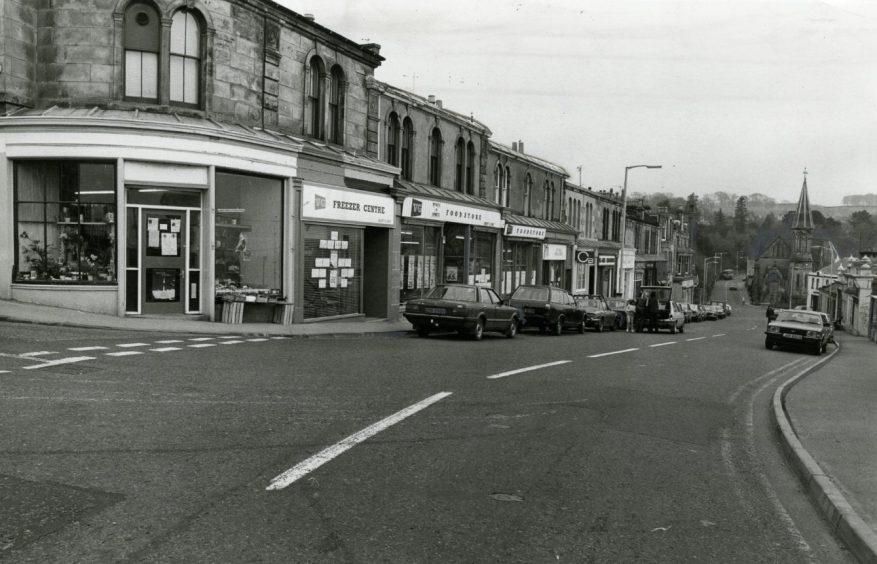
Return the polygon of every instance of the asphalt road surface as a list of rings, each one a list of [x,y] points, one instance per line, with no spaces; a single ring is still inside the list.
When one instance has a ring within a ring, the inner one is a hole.
[[[0,561],[21,562],[674,562],[852,562],[847,552],[832,538],[781,455],[767,415],[772,390],[819,357],[763,349],[764,309],[746,305],[731,291],[734,314],[726,320],[689,324],[683,334],[570,333],[557,337],[526,331],[513,340],[489,334],[479,343],[453,335],[290,339],[130,333],[0,323]]]

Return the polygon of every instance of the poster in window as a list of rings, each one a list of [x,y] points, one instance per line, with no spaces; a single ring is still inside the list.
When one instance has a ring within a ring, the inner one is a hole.
[[[179,283],[180,269],[154,268],[149,268],[146,273],[147,293],[147,301],[152,302],[179,302],[180,298],[177,290]]]
[[[161,234],[161,256],[179,256],[178,243],[178,237],[177,233],[163,231]]]
[[[458,281],[458,266],[446,266],[446,274],[445,278],[446,282],[450,282],[452,283]]]
[[[337,269],[333,269],[329,271],[329,288],[337,288],[338,286],[339,273]]]

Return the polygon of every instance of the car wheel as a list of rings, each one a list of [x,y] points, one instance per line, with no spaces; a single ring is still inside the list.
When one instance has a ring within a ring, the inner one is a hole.
[[[685,323],[683,322],[679,327],[679,331],[680,333],[684,333],[684,327]]]
[[[597,321],[596,328],[595,327],[596,332],[602,332],[604,331],[604,327],[603,320],[601,319]]]
[[[544,325],[540,325],[538,329],[538,330],[540,334],[544,334],[546,332],[546,328]]]
[[[823,351],[821,344],[817,343],[815,347],[813,349],[813,354],[817,356],[821,355]]]
[[[556,321],[553,328],[553,333],[556,337],[557,336],[561,335],[563,331],[563,327],[564,319],[561,315]]]
[[[617,328],[617,321],[612,321],[614,322],[610,324],[610,331],[615,331]]]
[[[767,350],[771,350],[773,349],[773,345],[770,339],[765,339],[765,347]]]
[[[482,318],[478,318],[472,335],[474,340],[478,341],[482,340],[483,335],[484,331],[484,321]]]
[[[416,328],[416,332],[419,337],[428,337],[429,333],[430,332],[428,327],[421,326]]]
[[[512,317],[512,318],[505,334],[506,338],[513,338],[516,336],[518,328],[518,321],[516,317]]]
[[[585,333],[586,329],[586,323],[583,319],[577,327],[578,333],[583,334]]]
[[[671,326],[670,330],[671,334],[676,334],[678,330],[678,325],[679,324],[675,323]]]

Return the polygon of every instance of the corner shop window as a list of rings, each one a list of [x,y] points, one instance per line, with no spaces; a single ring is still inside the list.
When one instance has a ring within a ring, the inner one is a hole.
[[[305,319],[352,315],[362,313],[362,301],[363,233],[361,229],[337,226],[306,224],[304,230],[304,315]]]
[[[277,179],[222,172],[216,172],[215,265],[216,295],[220,298],[248,301],[277,301],[282,299],[282,235],[283,231],[282,214],[282,181]]]
[[[19,161],[14,164],[14,180],[16,231],[18,242],[14,278],[15,282],[32,282],[53,284],[86,283],[115,283],[117,279],[115,248],[116,232],[115,164],[106,163],[63,161]]]
[[[401,232],[400,268],[401,274],[400,302],[404,303],[411,299],[422,297],[431,288],[437,285],[437,273],[439,254],[440,228],[412,225],[403,225]]]

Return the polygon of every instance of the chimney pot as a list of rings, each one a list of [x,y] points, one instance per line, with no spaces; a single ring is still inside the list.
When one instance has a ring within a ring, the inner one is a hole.
[[[314,14],[307,13],[303,15],[303,18],[309,21],[313,22],[315,19],[315,18]]]
[[[518,144],[515,140],[515,142],[512,142],[512,150],[516,152],[518,151]]]
[[[441,109],[443,106],[442,100],[438,99],[435,102],[436,106]]]
[[[519,140],[518,143],[519,152],[524,153],[524,145],[523,141]]]
[[[428,95],[428,101],[429,103],[434,105],[436,103],[436,99],[435,95]]]

